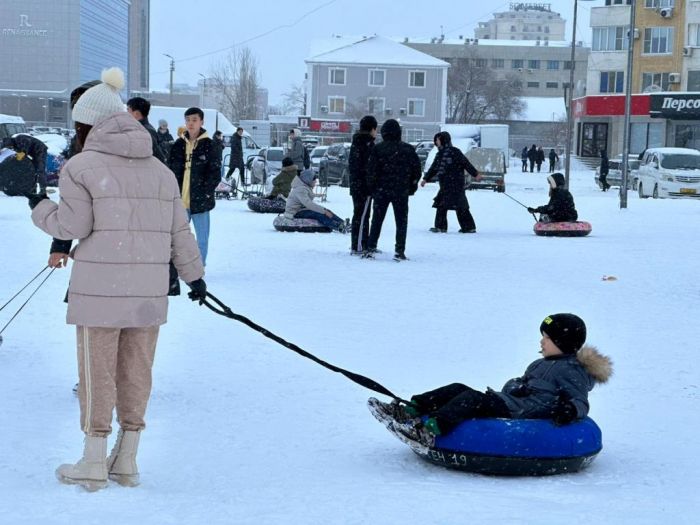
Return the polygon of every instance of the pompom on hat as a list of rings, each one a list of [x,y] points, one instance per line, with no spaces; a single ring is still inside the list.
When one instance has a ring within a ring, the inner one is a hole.
[[[115,67],[103,70],[101,77],[102,83],[96,85],[85,91],[76,102],[72,112],[72,118],[76,122],[93,126],[105,118],[113,114],[125,111],[123,102],[118,92],[124,87],[125,82],[123,70]]]

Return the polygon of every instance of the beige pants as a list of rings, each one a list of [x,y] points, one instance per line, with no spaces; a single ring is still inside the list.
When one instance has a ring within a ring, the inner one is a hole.
[[[105,328],[77,326],[77,349],[79,369],[79,394],[82,430],[89,436],[105,437],[110,434],[113,410],[116,405],[118,422],[124,430],[137,431],[145,428],[144,416],[150,394],[152,382],[151,373],[159,330],[159,326],[140,328]]]

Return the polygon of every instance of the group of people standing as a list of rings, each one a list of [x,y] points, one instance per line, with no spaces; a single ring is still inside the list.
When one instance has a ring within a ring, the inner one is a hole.
[[[538,146],[534,144],[529,148],[525,145],[521,152],[522,172],[527,172],[529,167],[529,172],[533,173],[536,166],[537,173],[541,171],[542,164],[544,163],[546,158],[549,160],[549,173],[554,173],[560,157],[552,147],[546,156],[542,146]]]

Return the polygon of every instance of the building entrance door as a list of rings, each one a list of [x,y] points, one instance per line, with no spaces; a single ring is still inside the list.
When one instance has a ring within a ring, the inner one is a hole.
[[[581,157],[598,157],[601,150],[607,149],[608,125],[607,123],[583,123],[582,128]]]

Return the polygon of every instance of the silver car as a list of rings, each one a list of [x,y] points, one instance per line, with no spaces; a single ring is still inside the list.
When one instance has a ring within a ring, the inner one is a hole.
[[[284,157],[284,148],[280,147],[268,147],[261,150],[259,154],[253,157],[250,168],[250,182],[253,184],[264,184],[276,176],[282,170],[282,161]]]

